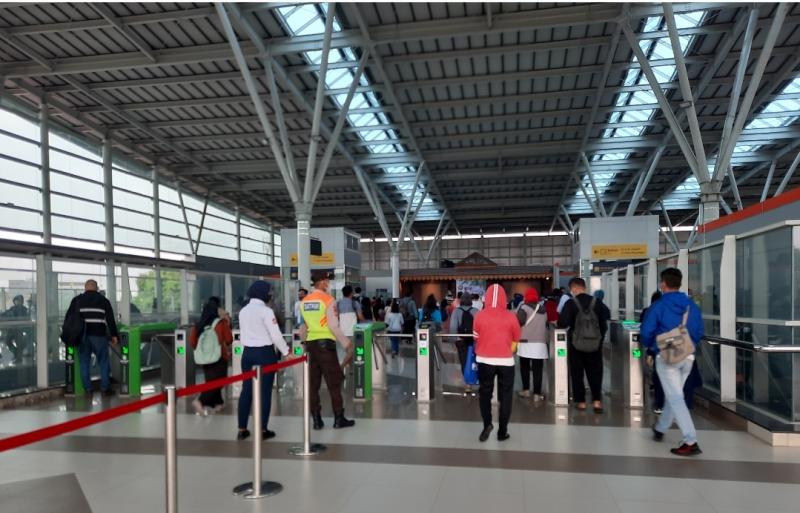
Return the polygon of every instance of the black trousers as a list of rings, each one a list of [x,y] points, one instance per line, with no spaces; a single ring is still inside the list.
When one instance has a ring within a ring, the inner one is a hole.
[[[480,363],[478,364],[479,390],[479,397],[480,409],[484,425],[485,426],[492,424],[492,417],[491,404],[494,387],[495,376],[497,376],[498,382],[499,417],[499,433],[506,433],[511,413],[513,396],[514,376],[514,366],[497,366]]]
[[[335,341],[331,340],[316,340],[305,343],[309,358],[310,404],[310,414],[321,414],[321,407],[319,393],[323,376],[330,395],[335,416],[344,412],[344,406],[342,392],[342,386],[344,375],[338,357]]]
[[[542,386],[543,368],[544,360],[520,357],[520,368],[523,390],[530,390],[530,374],[532,369],[534,378],[533,387],[534,394],[542,395]]]
[[[227,376],[228,361],[221,357],[217,362],[211,364],[203,365],[203,371],[206,383]],[[199,400],[202,405],[211,408],[224,404],[223,393],[223,387],[211,390],[200,393]]]
[[[573,401],[577,403],[586,402],[584,379],[585,375],[590,387],[593,401],[602,401],[603,360],[602,349],[589,353],[578,351],[570,342],[568,353],[568,360],[570,371]]]

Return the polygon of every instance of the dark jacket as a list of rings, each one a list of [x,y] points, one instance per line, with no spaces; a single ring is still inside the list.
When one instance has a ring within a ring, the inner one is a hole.
[[[641,327],[641,341],[650,350],[657,354],[658,350],[656,342],[656,337],[673,329],[681,324],[682,318],[688,307],[689,313],[687,324],[688,331],[695,345],[699,344],[704,334],[704,325],[701,312],[695,303],[683,292],[668,292],[663,295],[661,299],[652,305],[643,319],[643,323]]]
[[[75,297],[70,304],[66,316],[74,315],[78,315],[84,320],[86,324],[85,334],[89,336],[107,336],[118,337],[119,335],[112,307],[109,301],[106,297],[95,291],[88,291]]]
[[[571,341],[571,333],[574,328],[576,319],[578,312],[578,308],[575,303],[576,299],[580,303],[583,309],[588,309],[593,299],[593,296],[583,293],[569,300],[564,306],[558,320],[557,324],[558,328],[571,328],[568,336]],[[598,320],[601,333],[604,338],[608,328],[608,322],[610,318],[610,311],[602,301],[597,298],[594,310]]]

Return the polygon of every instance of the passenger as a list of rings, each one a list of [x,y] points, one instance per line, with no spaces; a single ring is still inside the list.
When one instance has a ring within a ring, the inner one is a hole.
[[[372,300],[372,311],[373,317],[372,315],[373,320],[378,321],[382,320],[383,316],[386,312],[383,312],[384,306],[383,300],[376,295]]]
[[[462,374],[466,364],[469,347],[473,345],[474,341],[472,336],[475,317],[479,311],[472,306],[472,298],[471,294],[466,294],[462,296],[459,307],[454,310],[449,323],[450,328],[449,331],[452,334],[459,334],[463,336],[456,339],[455,343],[457,350]]]
[[[280,357],[276,350],[284,356],[288,354],[289,348],[281,332],[275,313],[268,305],[270,301],[271,285],[263,280],[258,280],[251,285],[247,293],[249,300],[239,313],[239,322],[242,343],[244,347],[241,364],[243,372],[249,372],[253,367],[269,365],[277,363]],[[244,381],[238,405],[238,429],[237,440],[245,440],[251,435],[247,428],[252,406],[253,394],[251,379]],[[261,398],[262,404],[261,415],[262,439],[266,440],[276,436],[275,432],[268,430],[268,424],[271,407],[272,388],[275,374],[272,372],[263,374],[261,380]]]
[[[498,381],[499,417],[498,442],[509,439],[508,426],[512,407],[514,380],[514,346],[520,339],[521,332],[519,323],[515,315],[506,309],[507,303],[506,293],[500,285],[494,284],[488,288],[486,309],[476,314],[474,323],[475,351],[480,385],[479,402],[484,426],[478,440],[485,442],[493,429],[492,418],[492,398],[496,376]]]
[[[594,291],[593,296],[595,298],[599,301],[601,302],[603,301],[605,296],[605,292],[601,289]]]
[[[547,299],[545,303],[545,309],[547,316],[548,323],[554,326],[556,325],[558,320],[559,315],[557,309],[560,297],[560,291],[559,293],[555,293],[549,297]]]
[[[294,328],[298,328],[302,324],[303,320],[300,307],[302,301],[308,293],[307,289],[301,287],[298,292],[298,298],[295,302],[293,306],[293,316]]]
[[[516,314],[520,324],[522,333],[518,351],[520,363],[520,370],[523,389],[519,393],[520,397],[527,398],[531,397],[530,382],[530,374],[533,370],[533,397],[536,402],[543,400],[542,389],[542,381],[544,362],[548,359],[547,336],[547,316],[536,289],[530,288],[525,291],[524,302],[518,309]]]
[[[339,318],[339,324],[345,336],[350,337],[354,336],[354,327],[356,323],[365,321],[365,318],[361,303],[353,298],[353,288],[349,285],[345,285],[341,290],[343,298],[338,300],[336,304]]]
[[[100,371],[101,379],[101,391],[103,395],[113,395],[111,388],[108,342],[110,335],[111,344],[117,346],[119,334],[117,328],[112,307],[108,299],[99,294],[97,281],[88,279],[85,284],[85,292],[73,298],[65,316],[64,325],[67,326],[67,319],[76,315],[84,322],[83,338],[80,343],[78,351],[81,378],[87,395],[91,395],[92,387],[90,377],[91,355],[95,354]]]
[[[667,364],[662,360],[656,339],[658,335],[668,332],[684,324],[696,348],[704,334],[704,326],[701,312],[697,306],[686,294],[681,292],[682,272],[674,267],[662,270],[660,287],[663,293],[661,300],[651,306],[644,320],[641,331],[641,338],[644,345],[656,354],[656,367],[664,389],[665,397],[664,411],[653,428],[653,436],[656,441],[663,441],[664,434],[672,425],[676,421],[682,433],[682,441],[680,447],[671,449],[671,453],[682,456],[692,456],[702,453],[698,445],[696,431],[689,411],[685,402],[683,387],[691,372],[695,357],[693,353],[679,363]]]
[[[230,347],[233,341],[230,316],[221,306],[218,298],[212,296],[203,308],[199,321],[193,326],[189,336],[189,342],[196,353],[201,336],[214,338],[220,347],[220,358],[215,362],[202,365],[205,382],[209,382],[227,376],[228,363],[231,356],[231,351]],[[209,410],[219,413],[224,408],[223,387],[203,392],[191,403],[197,415],[208,415]]]
[[[441,312],[434,295],[430,294],[419,314],[420,320],[422,322],[434,323],[433,324],[434,329],[438,331],[441,329],[442,321]]]
[[[602,343],[607,331],[610,312],[604,304],[586,293],[586,282],[581,278],[576,277],[570,280],[569,284],[572,297],[565,305],[559,316],[558,328],[569,328],[568,337],[568,359],[572,384],[572,396],[578,410],[583,412],[586,408],[584,373],[591,389],[593,404],[593,409],[596,414],[603,414],[602,395],[603,361]]]
[[[559,315],[562,313],[563,309],[566,304],[572,297],[570,292],[561,290],[561,294],[558,300],[557,312]]]
[[[655,364],[655,359],[656,353],[650,348],[646,349],[648,367],[652,370],[652,383],[654,396],[653,405],[653,412],[658,415],[662,413],[664,405],[664,393]],[[640,315],[640,324],[643,324],[647,314],[655,303],[661,299],[662,295],[661,291],[655,291],[651,297],[650,306],[643,309]]]
[[[371,299],[365,295],[361,299],[361,309],[363,320],[369,321],[373,320],[373,307]]]
[[[449,303],[447,298],[443,298],[439,305],[440,315],[442,319],[442,323],[446,323],[449,318]]]
[[[484,306],[484,301],[482,297],[480,295],[476,294],[472,294],[472,303],[475,308],[480,311],[483,310]]]
[[[321,411],[319,392],[323,375],[330,394],[335,418],[334,429],[354,426],[356,421],[347,419],[344,415],[344,405],[341,388],[344,377],[343,370],[353,359],[353,346],[349,338],[345,336],[339,326],[335,300],[328,292],[330,287],[329,276],[326,272],[318,271],[311,274],[314,290],[303,300],[302,309],[304,323],[300,330],[301,338],[304,340],[309,359],[310,383],[310,412],[312,416],[314,429],[318,430],[324,427]],[[348,354],[340,365],[336,348],[337,340]]]
[[[26,330],[19,328],[4,329],[5,342],[12,354],[15,363],[22,363],[23,355],[28,343]],[[13,299],[12,306],[0,315],[0,318],[7,320],[18,320],[25,319],[30,320],[29,309],[26,307],[23,295],[16,295]]]
[[[403,316],[403,333],[414,335],[416,328],[416,323],[418,316],[417,307],[412,295],[411,290],[407,290],[405,296],[400,303],[400,309]]]
[[[392,299],[391,306],[385,317],[385,322],[387,326],[387,330],[390,335],[392,358],[395,358],[399,353],[400,337],[396,336],[402,333],[403,327],[403,319],[397,299]]]

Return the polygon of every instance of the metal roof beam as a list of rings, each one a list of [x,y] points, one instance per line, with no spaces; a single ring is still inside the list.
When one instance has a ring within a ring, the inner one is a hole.
[[[107,5],[100,3],[90,3],[91,8],[107,20],[109,24],[117,30],[131,43],[139,49],[152,63],[156,63],[157,59],[149,45],[129,27],[124,24],[119,18]]]

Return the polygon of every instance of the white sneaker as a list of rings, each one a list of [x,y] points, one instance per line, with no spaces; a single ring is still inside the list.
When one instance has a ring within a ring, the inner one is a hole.
[[[201,416],[205,415],[205,409],[201,402],[200,403],[199,399],[194,399],[191,404],[195,411],[195,415]]]
[[[521,390],[518,392],[518,396],[522,398],[527,398],[531,397],[531,393],[530,390]]]
[[[224,407],[224,405],[216,405],[213,409],[214,413],[219,413],[223,411]]]
[[[540,402],[544,400],[544,395],[538,394],[534,394],[533,398],[535,402]]]

